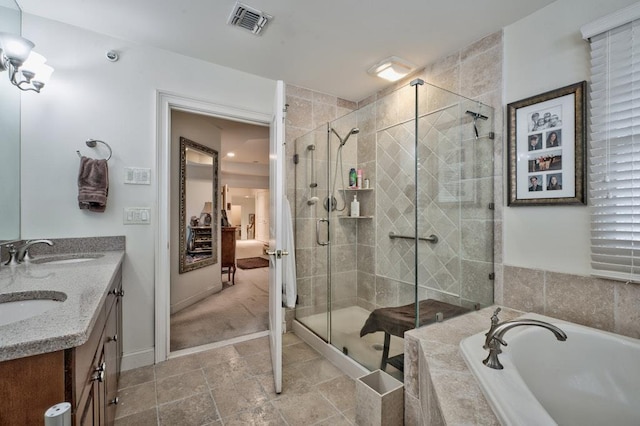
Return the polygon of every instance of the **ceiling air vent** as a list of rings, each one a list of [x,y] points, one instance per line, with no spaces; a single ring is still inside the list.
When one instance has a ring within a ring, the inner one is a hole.
[[[245,29],[256,35],[260,34],[268,22],[273,18],[272,16],[241,3],[237,2],[234,7],[228,21],[228,24]]]

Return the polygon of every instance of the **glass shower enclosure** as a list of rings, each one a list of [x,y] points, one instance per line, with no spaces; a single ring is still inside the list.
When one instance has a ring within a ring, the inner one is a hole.
[[[298,298],[296,320],[327,342],[370,370],[381,368],[402,379],[403,332],[410,329],[493,304],[493,198],[494,168],[493,111],[489,106],[417,80],[394,91],[295,140],[295,228]],[[354,187],[349,175],[351,169],[362,174]],[[353,216],[350,209],[355,197],[359,204],[359,215]]]

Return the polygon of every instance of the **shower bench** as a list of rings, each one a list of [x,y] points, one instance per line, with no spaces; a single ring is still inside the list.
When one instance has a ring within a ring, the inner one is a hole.
[[[378,308],[371,312],[360,332],[360,337],[370,333],[381,331],[385,333],[384,343],[380,369],[384,371],[388,363],[399,370],[404,371],[404,353],[389,358],[389,351],[391,335],[403,338],[406,331],[457,316],[470,311],[470,309],[431,299],[427,299],[419,302],[418,308],[419,320],[416,328],[416,303],[396,307]]]

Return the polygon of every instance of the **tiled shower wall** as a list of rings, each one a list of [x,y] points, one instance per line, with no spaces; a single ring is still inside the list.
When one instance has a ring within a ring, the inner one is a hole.
[[[415,241],[405,239],[389,239],[389,232],[412,236],[415,231],[415,119],[416,88],[405,85],[399,91],[380,93],[380,98],[360,108],[360,128],[367,133],[361,141],[358,165],[374,177],[375,225],[360,221],[358,228],[358,304],[367,309],[412,303],[414,298],[416,270],[418,274],[419,299],[431,298],[469,305],[480,303],[486,306],[493,302],[493,283],[488,277],[493,271],[493,211],[488,208],[493,199],[493,140],[488,137],[493,128],[491,119],[478,124],[480,138],[475,140],[472,118],[464,112],[470,110],[493,116],[489,108],[428,84],[418,87],[419,114],[418,145],[420,164],[418,175],[418,228],[420,236],[438,235],[438,244],[419,242],[418,264],[415,268]]]
[[[495,55],[501,63],[501,32],[477,42],[463,53],[464,61],[455,62],[450,56],[441,64],[432,66],[356,104],[293,86],[287,86],[287,102],[289,106],[286,131],[288,162],[288,192],[290,200],[294,199],[294,179],[305,179],[295,173],[292,157],[295,152],[292,141],[321,125],[353,110],[358,110],[333,123],[344,136],[351,127],[359,127],[357,153],[346,153],[345,170],[353,166],[357,157],[357,166],[371,182],[373,192],[359,192],[361,215],[373,215],[371,220],[339,220],[333,234],[333,307],[357,304],[369,310],[384,306],[394,306],[414,302],[414,244],[408,240],[389,240],[389,231],[412,234],[414,219],[407,219],[415,208],[412,204],[414,187],[413,134],[412,124],[380,133],[383,129],[413,118],[415,113],[415,88],[407,86],[411,79],[421,78],[458,94],[461,83],[450,78],[453,74],[465,83],[472,81],[473,95],[482,102],[493,101],[499,107],[501,98],[500,85],[473,81],[486,75],[496,76]],[[442,241],[436,246],[421,244],[419,256],[420,298],[431,297],[458,303],[456,294],[471,302],[491,303],[493,284],[487,280],[492,268],[492,240],[490,236],[494,212],[485,213],[484,218],[474,212],[462,218],[460,212],[444,207],[433,210],[438,203],[427,202],[420,206],[420,227],[427,236],[435,228]],[[303,237],[297,248],[299,311],[300,316],[323,311],[326,298],[326,261],[323,257],[324,249],[314,247],[316,217],[305,202],[312,194],[298,194],[296,228]],[[459,124],[464,108],[460,106],[428,118],[422,124],[421,146],[427,151],[436,152],[433,141],[436,133],[445,137],[451,123]],[[435,88],[422,90],[420,111],[432,110],[461,101],[457,95]],[[492,148],[484,162],[490,166],[479,175],[485,181],[472,183],[491,189],[495,171],[492,167]],[[489,238],[478,236],[473,241],[486,241],[482,247],[470,243],[460,246],[463,232],[485,233]],[[473,135],[470,120],[462,118],[466,127],[451,137],[456,140]],[[485,65],[478,57],[486,58],[491,70],[473,74],[468,68]],[[327,168],[317,160],[327,155],[319,140],[315,156],[318,169]],[[422,181],[420,200],[430,200],[432,188]],[[499,130],[496,139],[485,143],[500,147],[502,138]],[[321,139],[325,136],[320,132],[306,137]],[[300,181],[298,187],[307,192],[306,182]],[[302,162],[307,153],[298,147]],[[426,256],[421,250],[427,250],[436,256]],[[460,261],[456,254],[466,250]],[[491,200],[477,200],[487,206]],[[351,243],[357,234],[357,248]],[[357,252],[355,266],[351,258]],[[456,276],[466,277],[460,283]],[[500,149],[497,163],[501,165]]]

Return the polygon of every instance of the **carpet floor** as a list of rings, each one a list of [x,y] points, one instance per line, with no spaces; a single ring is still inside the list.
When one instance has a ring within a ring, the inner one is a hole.
[[[245,270],[237,269],[234,286],[229,282],[223,282],[223,290],[170,316],[170,351],[175,351],[221,341],[249,334],[268,330],[268,268],[263,268]],[[222,280],[226,280],[225,273]]]

